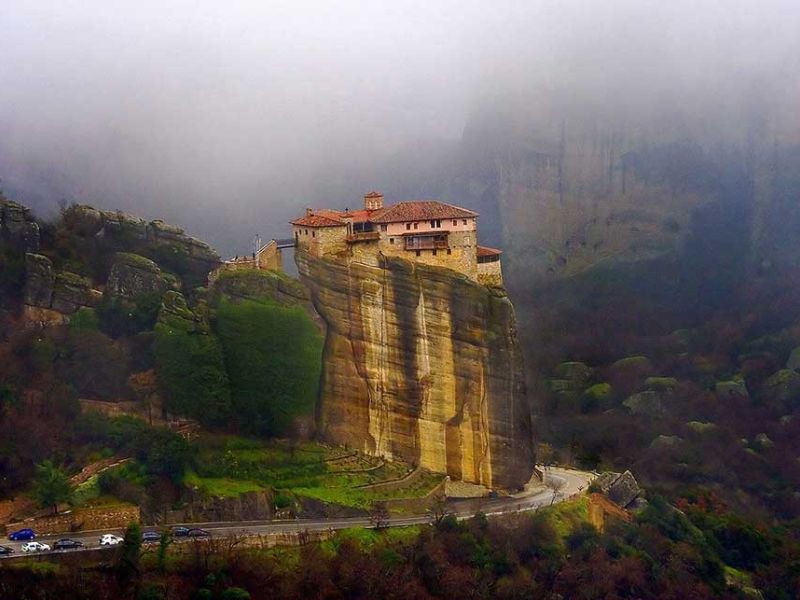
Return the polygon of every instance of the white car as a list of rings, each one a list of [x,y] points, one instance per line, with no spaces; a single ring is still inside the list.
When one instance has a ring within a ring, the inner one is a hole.
[[[99,542],[101,546],[111,546],[119,544],[123,542],[123,538],[119,536],[112,534],[105,534],[101,536]]]
[[[51,549],[49,545],[45,544],[35,541],[31,541],[22,545],[21,549],[26,553],[37,552],[41,552],[48,551]]]

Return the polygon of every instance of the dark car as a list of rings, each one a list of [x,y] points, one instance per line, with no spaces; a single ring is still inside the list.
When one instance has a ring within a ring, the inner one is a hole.
[[[29,528],[24,528],[11,533],[8,538],[13,541],[18,541],[31,540],[35,539],[36,535],[35,531]]]
[[[60,539],[54,543],[53,548],[55,550],[63,550],[76,549],[82,547],[83,545],[82,541],[75,540],[68,538],[63,538],[65,539]]]
[[[161,534],[156,531],[146,531],[142,533],[142,542],[157,542],[161,539]]]
[[[205,530],[197,528],[193,528],[188,530],[186,534],[187,537],[192,537],[196,538],[201,537],[209,537],[210,533]]]
[[[175,526],[171,528],[171,534],[175,537],[185,537],[189,533],[190,529],[184,526]]]
[[[0,545],[0,555],[8,555],[14,552],[12,548],[5,546]]]

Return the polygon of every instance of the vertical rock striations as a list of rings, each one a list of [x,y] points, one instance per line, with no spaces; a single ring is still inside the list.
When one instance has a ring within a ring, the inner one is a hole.
[[[493,487],[516,488],[528,481],[534,462],[529,413],[525,397],[522,357],[517,340],[513,307],[503,292],[480,285],[448,269],[426,266],[395,258],[382,259],[380,267],[338,259],[319,259],[297,250],[296,259],[302,281],[310,288],[314,305],[327,324],[318,425],[329,439],[377,455],[400,458],[456,478]]]

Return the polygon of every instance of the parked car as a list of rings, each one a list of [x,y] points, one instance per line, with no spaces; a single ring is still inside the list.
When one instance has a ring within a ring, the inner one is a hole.
[[[183,537],[187,536],[187,535],[190,530],[188,527],[182,526],[175,526],[171,528],[171,534],[175,537]]]
[[[101,546],[116,545],[121,543],[124,541],[122,537],[112,534],[105,534],[100,537],[99,542]]]
[[[13,541],[18,541],[31,540],[35,539],[36,535],[35,531],[29,528],[24,528],[11,533],[8,538]]]
[[[63,550],[76,549],[81,547],[84,545],[81,541],[68,538],[63,538],[55,542],[53,546],[53,550]]]
[[[5,546],[0,545],[0,555],[8,555],[14,552],[12,548]]]
[[[35,541],[31,541],[22,545],[22,551],[27,553],[36,552],[43,552],[48,551],[51,549],[49,545],[45,544]]]
[[[146,531],[142,533],[142,542],[157,542],[161,539],[161,534],[156,531]]]
[[[198,528],[192,528],[187,531],[186,536],[195,538],[200,537],[208,537],[211,535],[208,531]]]

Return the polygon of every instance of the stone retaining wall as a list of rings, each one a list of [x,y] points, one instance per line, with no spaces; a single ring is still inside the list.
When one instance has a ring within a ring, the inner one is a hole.
[[[85,530],[125,528],[130,522],[140,522],[140,512],[138,506],[130,505],[117,505],[108,507],[95,507],[78,509],[57,515],[27,519],[21,522],[9,523],[5,526],[7,531],[12,531],[22,528],[33,528],[38,535],[43,535],[67,533]]]

